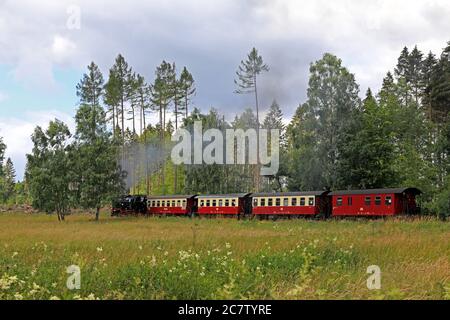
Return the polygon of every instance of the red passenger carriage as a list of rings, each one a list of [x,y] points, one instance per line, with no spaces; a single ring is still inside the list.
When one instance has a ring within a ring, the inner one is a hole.
[[[335,191],[330,193],[332,200],[332,216],[389,216],[405,214],[416,214],[420,213],[420,208],[416,202],[416,195],[422,194],[420,190],[416,188],[393,188],[391,189],[380,189],[358,190]]]
[[[197,196],[198,210],[198,215],[224,215],[239,216],[251,213],[250,212],[250,201],[248,197],[250,193],[240,193],[238,194],[216,195],[203,195]]]
[[[257,216],[277,215],[300,216],[308,216],[321,215],[328,216],[329,210],[329,198],[327,197],[328,191],[309,191],[307,192],[295,192],[273,193],[255,193],[251,195],[253,200],[252,213]]]
[[[154,196],[148,197],[148,214],[165,215],[191,215],[196,209],[196,202],[195,195],[173,195],[169,196]]]

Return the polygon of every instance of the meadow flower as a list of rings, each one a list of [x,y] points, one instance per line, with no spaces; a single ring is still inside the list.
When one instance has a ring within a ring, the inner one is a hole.
[[[139,250],[143,250],[143,247],[141,245],[137,248],[139,248]]]
[[[23,300],[23,295],[22,295],[19,293],[15,293],[14,298],[14,299],[19,300]]]
[[[17,256],[18,254],[18,252],[13,252],[12,257],[13,258]]]
[[[1,278],[0,279],[0,290],[6,290],[10,289],[11,286],[19,281],[17,277],[18,276],[9,276],[6,274]]]
[[[48,299],[51,300],[60,300],[60,298],[56,296],[52,296]]]
[[[156,260],[155,256],[152,256],[150,263],[151,266],[156,266]]]
[[[92,292],[91,295],[90,293],[86,299],[87,300],[98,300],[100,299],[96,298],[94,294]]]
[[[102,252],[103,250],[103,248],[101,247],[97,247],[96,251],[97,249],[97,252]]]
[[[227,242],[226,245],[227,250],[228,249],[231,248],[231,244]]]

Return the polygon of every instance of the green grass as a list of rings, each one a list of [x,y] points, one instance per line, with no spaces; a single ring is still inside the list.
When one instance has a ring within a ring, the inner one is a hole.
[[[228,219],[146,218],[111,218],[103,215],[100,222],[92,221],[92,216],[79,214],[67,217],[67,222],[59,223],[55,216],[40,214],[6,213],[0,215],[0,299],[83,299],[87,298],[112,299],[361,299],[450,299],[450,227],[449,223],[433,220],[344,220],[314,221],[310,220],[258,221],[240,221]],[[66,267],[75,264],[81,268],[81,290],[68,291]],[[382,273],[380,290],[368,290],[366,268],[371,265],[379,265]]]

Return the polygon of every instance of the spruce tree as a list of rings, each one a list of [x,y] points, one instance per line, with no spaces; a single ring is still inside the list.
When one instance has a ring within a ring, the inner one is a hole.
[[[255,98],[256,119],[257,141],[257,151],[258,164],[260,163],[259,158],[259,133],[260,125],[259,114],[258,91],[258,76],[263,72],[268,72],[269,68],[267,64],[265,64],[262,57],[258,52],[256,48],[253,48],[247,56],[246,61],[242,60],[240,64],[236,73],[237,78],[234,81],[237,88],[235,92],[239,94],[246,94],[253,93]],[[256,188],[258,192],[259,184],[259,164],[254,171]]]
[[[103,76],[100,70],[97,65],[92,61],[88,66],[88,73],[84,74],[83,77],[77,85],[76,88],[76,93],[80,100],[80,104],[88,104],[92,106],[96,105],[100,105],[102,94],[103,96],[104,85],[104,81]]]
[[[5,164],[3,169],[4,173],[3,177],[0,181],[2,181],[3,186],[2,187],[2,192],[3,202],[6,202],[12,198],[14,194],[15,186],[15,181],[16,175],[14,167],[11,159],[9,158],[8,158]]]
[[[192,102],[192,98],[195,94],[196,92],[195,83],[192,74],[188,71],[186,67],[184,67],[181,73],[179,83],[180,81],[180,87],[181,91],[183,108],[185,113],[185,118],[187,118],[189,114],[189,107]]]

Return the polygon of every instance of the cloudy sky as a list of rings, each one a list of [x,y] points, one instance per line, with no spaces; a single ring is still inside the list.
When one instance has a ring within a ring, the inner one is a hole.
[[[229,119],[252,102],[249,98],[235,95],[233,80],[237,65],[253,46],[257,47],[272,70],[261,79],[261,101],[267,107],[273,99],[278,99],[287,119],[291,116],[298,104],[305,100],[309,64],[318,59],[326,52],[336,54],[356,77],[363,95],[368,86],[377,91],[385,73],[392,69],[403,46],[412,47],[417,44],[422,51],[439,53],[450,38],[450,3],[446,0],[342,0],[326,1],[228,0],[122,1],[0,0],[0,134],[8,144],[7,156],[11,156],[17,168],[18,178],[22,178],[26,152],[31,150],[30,135],[36,125],[44,125],[56,117],[72,126],[77,102],[74,88],[91,60],[95,61],[106,75],[117,53],[122,53],[134,69],[152,82],[155,68],[162,60],[175,61],[179,68],[186,65],[193,74],[197,84],[196,105],[204,110],[212,106],[226,114]]]

